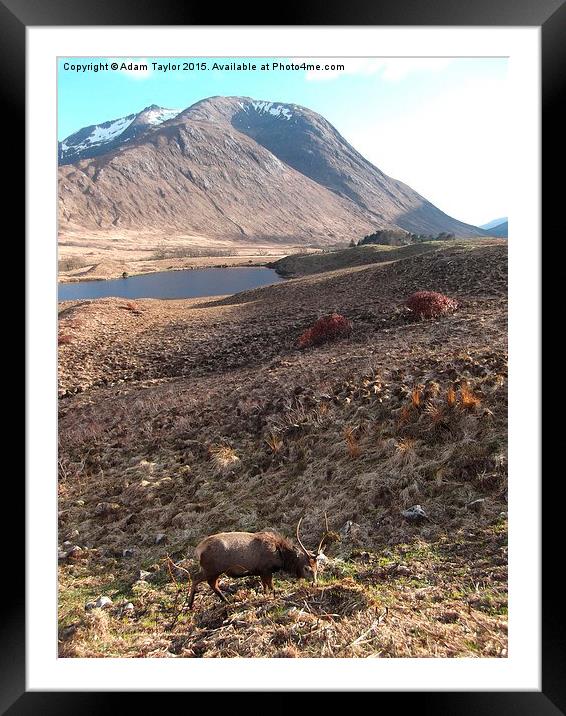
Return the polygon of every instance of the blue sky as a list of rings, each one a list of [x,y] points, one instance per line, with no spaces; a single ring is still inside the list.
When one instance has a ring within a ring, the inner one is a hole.
[[[305,59],[309,64],[345,64],[344,71],[260,70],[265,63],[301,64],[302,58],[60,58],[58,77],[58,135],[60,140],[83,127],[137,112],[150,104],[182,109],[203,98],[215,95],[237,95],[304,105],[326,117],[354,147],[387,174],[405,182],[450,215],[473,224],[482,224],[496,217],[507,215],[507,161],[509,149],[507,139],[507,61],[503,58],[348,58]],[[148,71],[73,71],[64,69],[65,62],[84,65],[112,61],[148,64]],[[163,72],[152,68],[152,63],[207,62],[207,70]],[[256,64],[256,71],[211,70],[212,62],[226,64],[231,62]]]

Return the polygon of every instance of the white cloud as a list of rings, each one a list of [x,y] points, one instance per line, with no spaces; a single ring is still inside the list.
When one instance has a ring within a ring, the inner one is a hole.
[[[384,80],[393,82],[401,80],[411,74],[418,72],[427,72],[443,70],[452,62],[452,58],[424,58],[412,57],[390,58],[341,58],[306,58],[294,61],[302,63],[325,65],[344,65],[344,70],[311,70],[306,72],[306,80],[311,81],[320,81],[331,80],[344,75],[358,75],[362,76],[379,75]]]

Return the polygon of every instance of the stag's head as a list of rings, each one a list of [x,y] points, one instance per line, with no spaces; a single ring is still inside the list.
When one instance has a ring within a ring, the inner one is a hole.
[[[301,518],[298,523],[296,531],[296,536],[301,550],[297,552],[297,577],[311,580],[315,585],[317,581],[317,574],[326,558],[323,552],[325,539],[328,532],[328,523],[327,528],[315,552],[307,549],[304,545],[300,537],[300,526],[303,518]]]

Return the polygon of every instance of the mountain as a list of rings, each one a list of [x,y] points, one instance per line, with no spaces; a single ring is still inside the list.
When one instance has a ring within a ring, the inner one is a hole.
[[[237,240],[330,243],[355,239],[379,228],[396,227],[419,233],[451,232],[459,236],[487,235],[482,229],[454,220],[403,183],[387,176],[354,149],[324,117],[299,105],[258,101],[245,97],[213,97],[199,101],[174,117],[155,124],[136,121],[143,113],[160,109],[148,108],[123,129],[121,124],[100,125],[108,136],[96,146],[97,155],[59,166],[59,218],[61,231],[90,231],[111,232],[117,229],[185,236],[193,234]],[[75,134],[75,151],[87,141],[76,137],[83,132],[92,138],[92,127]]]
[[[508,238],[508,223],[506,219],[502,223],[495,225],[488,229],[489,236]]]
[[[480,228],[485,229],[490,229],[498,226],[502,224],[507,222],[507,217],[500,217],[502,218],[495,219],[487,223],[480,226]]]
[[[114,149],[131,140],[152,126],[158,125],[176,116],[180,110],[176,109],[166,109],[152,104],[144,109],[139,113],[83,128],[58,143],[58,154],[59,164],[66,164],[103,154]]]

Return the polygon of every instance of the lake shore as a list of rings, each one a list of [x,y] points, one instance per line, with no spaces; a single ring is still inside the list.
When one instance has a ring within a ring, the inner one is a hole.
[[[219,239],[207,236],[148,234],[124,230],[110,233],[99,232],[91,234],[87,232],[75,233],[67,231],[60,233],[58,239],[58,282],[63,283],[81,281],[114,279],[122,277],[125,272],[129,276],[168,271],[207,268],[226,268],[242,266],[257,267],[266,266],[288,255],[299,253],[308,253],[320,249],[291,242],[261,241]]]
[[[268,267],[275,261],[283,257],[283,254],[267,255],[218,256],[133,260],[123,260],[109,259],[70,270],[58,272],[58,283],[68,283],[116,279],[122,277],[125,272],[128,277],[167,271],[176,271],[211,268]]]
[[[64,302],[75,300],[93,300],[112,297],[134,300],[139,298],[164,299],[168,300],[229,295],[284,281],[274,270],[261,266],[244,265],[229,267],[208,267],[155,272],[133,275],[98,281],[93,280],[76,282],[67,282],[58,284],[58,300]]]

